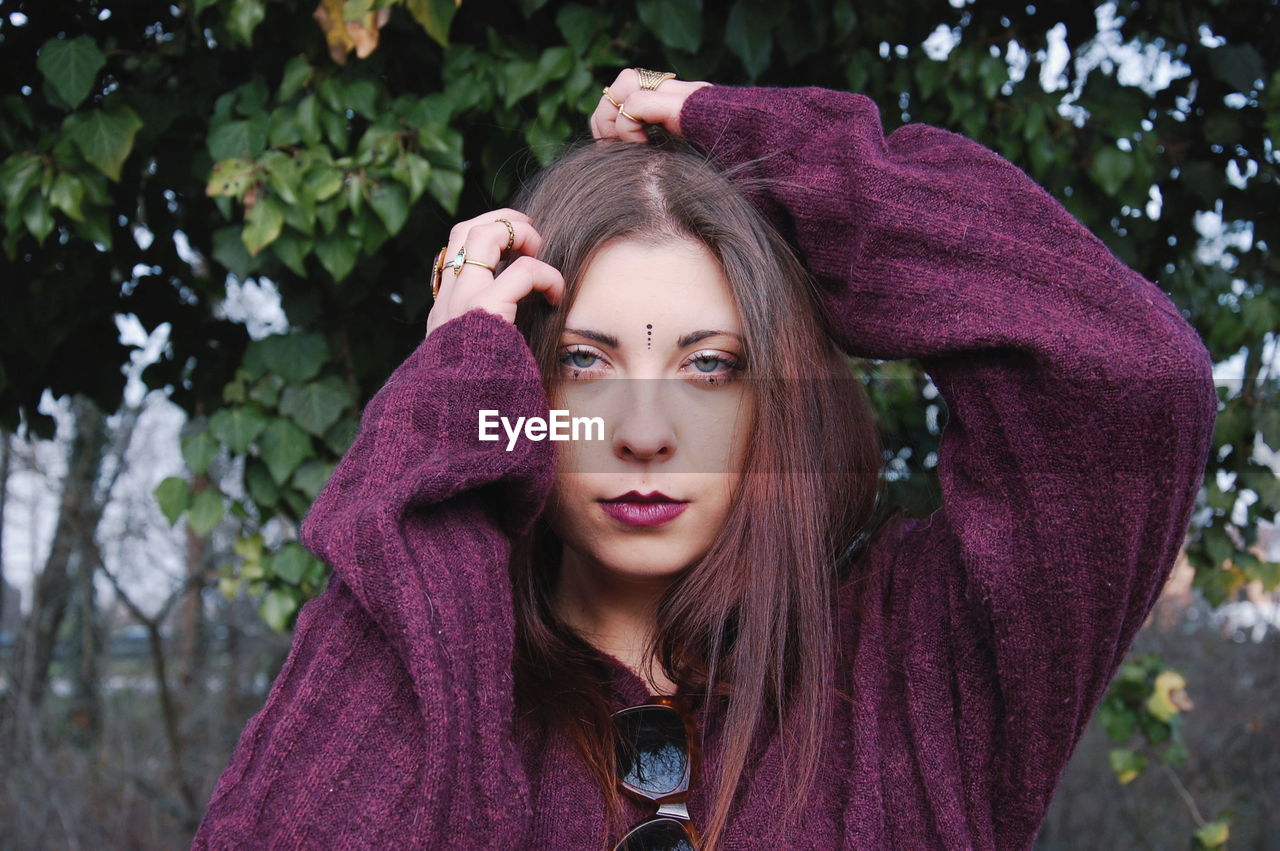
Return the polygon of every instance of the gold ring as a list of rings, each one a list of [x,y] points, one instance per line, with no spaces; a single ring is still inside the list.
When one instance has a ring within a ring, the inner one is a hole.
[[[442,265],[446,268],[450,267],[453,269],[455,277],[460,274],[462,267],[466,264],[471,264],[480,266],[492,272],[495,271],[495,266],[485,264],[481,262],[466,258],[466,247],[464,243],[459,250],[453,259]]]
[[[645,89],[656,90],[661,83],[668,79],[676,78],[676,74],[669,72],[659,72],[645,69],[635,68],[640,80],[640,88]]]
[[[514,231],[512,223],[508,220],[504,218],[496,219],[497,222],[501,222],[507,227],[509,234],[509,239],[507,245],[501,251],[508,251],[514,246]]]
[[[643,124],[642,120],[633,116],[627,112],[622,106],[618,106],[619,114],[625,117],[638,124]]]
[[[612,97],[608,86],[605,86],[602,91],[603,96],[608,99],[611,104],[617,108],[621,108],[621,104]]]
[[[444,246],[439,249],[434,260],[432,270],[432,300],[437,300],[441,284],[444,265],[443,261],[448,246]]]

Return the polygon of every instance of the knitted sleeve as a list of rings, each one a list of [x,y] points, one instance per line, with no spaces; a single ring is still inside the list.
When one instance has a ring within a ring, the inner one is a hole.
[[[682,134],[723,166],[736,168],[750,197],[797,250],[819,288],[838,343],[850,355],[880,359],[918,358],[947,405],[938,463],[943,507],[928,518],[906,521],[904,535],[891,537],[892,591],[880,603],[898,622],[894,649],[909,692],[916,740],[951,743],[917,759],[968,777],[969,811],[984,810],[1003,836],[1027,836],[1026,826],[1038,824],[1067,759],[1176,558],[1205,467],[1216,409],[1211,356],[1164,292],[1125,265],[1051,196],[1011,163],[971,140],[933,126],[907,124],[885,137],[875,103],[863,95],[824,89],[708,86],[689,96],[680,115]],[[988,747],[994,765],[968,758]],[[930,739],[931,724],[956,728]]]
[[[547,403],[535,361],[518,329],[498,316],[477,309],[440,326],[400,365],[366,406],[356,438],[300,527],[303,544],[333,568],[329,588],[301,611],[291,651],[260,712],[251,720],[215,789],[194,847],[331,847],[400,842],[408,837],[481,836],[488,847],[514,847],[529,830],[530,790],[513,742],[512,660],[514,627],[507,563],[511,533],[527,531],[542,509],[554,475],[554,451],[546,441],[477,441],[479,410],[492,409],[509,418],[547,415]]]

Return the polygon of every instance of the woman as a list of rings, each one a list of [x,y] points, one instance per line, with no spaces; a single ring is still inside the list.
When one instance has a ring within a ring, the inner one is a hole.
[[[1206,460],[1216,406],[1207,351],[1163,291],[1125,266],[1024,173],[987,149],[942,129],[910,124],[885,137],[872,101],[830,89],[717,86],[626,68],[606,91],[590,123],[597,143],[568,152],[508,207],[455,226],[425,340],[367,405],[357,439],[303,523],[303,541],[335,570],[328,590],[302,610],[290,656],[216,787],[195,846],[609,848],[636,824],[625,848],[1017,848],[1030,846],[1069,755],[1177,555]],[[938,464],[944,506],[927,518],[873,522],[878,451],[866,403],[832,346],[857,357],[919,359],[948,405]],[[479,440],[477,416],[546,417],[552,404],[605,422],[600,441]],[[650,792],[635,750],[671,759],[679,784]],[[657,126],[677,138],[665,145],[648,141]],[[653,716],[620,711],[649,703]]]

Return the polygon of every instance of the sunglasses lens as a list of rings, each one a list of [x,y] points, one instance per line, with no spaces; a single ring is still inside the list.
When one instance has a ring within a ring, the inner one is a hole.
[[[667,795],[681,790],[686,783],[688,774],[688,747],[684,724],[679,714],[670,708],[658,706],[646,706],[620,712],[615,717],[619,735],[617,753],[619,775],[623,781],[642,793],[656,796]]]
[[[626,835],[616,847],[614,851],[694,851],[694,847],[682,825],[674,819],[661,818],[648,821],[640,825]]]

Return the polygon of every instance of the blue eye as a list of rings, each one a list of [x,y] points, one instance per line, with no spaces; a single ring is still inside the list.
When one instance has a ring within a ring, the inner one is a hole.
[[[713,372],[718,364],[727,362],[723,360],[713,357],[703,357],[697,358],[693,361],[700,372]]]
[[[599,371],[597,362],[603,362],[601,356],[585,347],[577,347],[562,351],[556,360],[565,368],[573,371],[574,377],[578,377],[580,371],[590,371],[595,372]]]
[[[715,384],[726,383],[733,380],[744,368],[737,360],[715,353],[706,352],[697,354],[685,363],[694,364],[694,373],[700,377],[704,377],[707,383]]]

